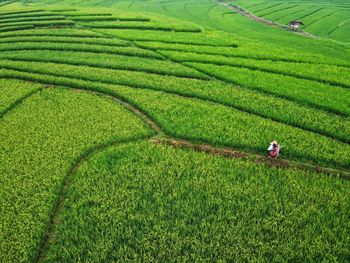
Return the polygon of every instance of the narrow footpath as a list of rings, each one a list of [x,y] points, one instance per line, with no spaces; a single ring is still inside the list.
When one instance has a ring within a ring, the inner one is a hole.
[[[294,31],[289,29],[287,25],[280,24],[262,17],[257,16],[249,11],[243,8],[238,6],[231,3],[226,3],[222,1],[219,0],[215,2],[217,3],[217,4],[222,6],[248,18],[257,22],[265,24],[269,26],[275,27],[277,28],[284,29],[296,34],[311,38],[319,39],[320,37],[304,31]]]

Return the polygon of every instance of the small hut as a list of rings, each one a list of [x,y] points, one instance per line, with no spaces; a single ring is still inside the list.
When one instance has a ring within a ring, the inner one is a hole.
[[[294,21],[290,21],[288,24],[289,28],[294,31],[298,31],[296,30],[301,26],[299,25],[304,25],[303,22],[296,20],[292,20]]]

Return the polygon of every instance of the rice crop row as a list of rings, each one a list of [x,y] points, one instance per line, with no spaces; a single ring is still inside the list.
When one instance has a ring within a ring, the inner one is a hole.
[[[170,50],[178,50],[178,49],[185,52],[193,52],[207,54],[223,54],[223,55],[231,53],[231,51],[238,47],[233,45],[229,46],[216,46],[194,45],[170,43],[166,43],[165,45],[167,46],[171,46]],[[162,50],[162,48],[159,48],[158,44],[162,45],[165,43],[155,42],[150,42],[148,41],[144,42],[136,41],[135,44],[143,48],[155,50]]]
[[[85,22],[104,21],[121,21],[140,22],[148,22],[152,21],[148,18],[136,17],[122,17],[110,16],[96,15],[90,16],[92,15],[81,15],[79,16],[65,16],[68,18],[78,22]]]
[[[11,1],[6,1],[0,2],[0,7],[4,6],[17,2],[17,0],[13,0]]]
[[[90,22],[99,21],[117,21],[120,20],[116,17],[110,16],[76,16],[78,17],[71,16],[67,16],[67,18],[78,22],[87,22],[92,21]]]
[[[350,88],[350,68],[333,65],[317,64],[301,63],[265,60],[259,60],[237,57],[229,57],[217,55],[210,55],[187,52],[168,51],[160,51],[160,53],[170,58],[179,62],[194,62],[240,67],[259,70],[271,73],[279,73],[285,75],[311,80],[333,85],[337,85]],[[137,44],[142,48],[142,45]],[[201,52],[199,48],[196,49]]]
[[[0,28],[0,33],[5,32],[9,32],[14,33],[12,32],[18,31],[30,29],[34,28],[34,26],[32,25],[25,25],[21,26],[12,26],[4,27]]]
[[[129,46],[132,44],[129,42],[124,40],[113,38],[107,38],[85,37],[81,38],[77,37],[53,36],[17,36],[15,37],[1,37],[0,39],[0,43],[17,43],[30,42],[35,43],[35,42],[58,43],[74,43],[91,44],[95,45],[114,46]]]
[[[0,193],[1,206],[0,211],[0,219],[2,223],[0,231],[0,262],[33,262],[37,256],[39,247],[49,223],[51,214],[70,169],[86,152],[99,146],[113,142],[132,140],[136,138],[143,138],[152,134],[149,130],[140,120],[111,100],[86,93],[72,91],[61,89],[49,89],[37,93],[29,98],[11,113],[1,120],[0,139],[1,144],[0,161],[1,186]]]
[[[184,66],[180,64],[167,61],[136,57],[105,54],[100,54],[97,58],[88,53],[80,52],[57,51],[41,50],[39,51],[31,51],[3,52],[0,54],[0,58],[19,61],[47,62],[58,63],[73,65],[80,65],[111,69],[127,70],[134,71],[139,71],[164,75],[192,78],[208,79],[207,76],[189,67]]]
[[[187,139],[192,141],[208,143],[219,146],[227,146],[254,153],[262,153],[266,152],[266,146],[272,139],[276,139],[284,144],[283,156],[288,159],[318,164],[347,169],[350,165],[349,158],[350,146],[323,136],[263,118],[221,105],[215,104],[201,100],[186,98],[176,95],[172,95],[157,91],[152,91],[127,87],[108,85],[107,89],[102,83],[94,83],[90,85],[73,78],[64,78],[60,76],[28,74],[22,71],[17,73],[18,78],[39,79],[39,82],[75,87],[80,86],[84,89],[103,90],[109,94],[117,95],[143,111],[160,125],[165,133],[174,137]],[[15,73],[5,71],[4,76],[16,75]],[[52,71],[57,71],[59,67],[50,67]],[[76,76],[77,71],[69,70]]]
[[[34,9],[32,10],[26,10],[16,11],[12,11],[0,12],[0,14],[1,16],[6,15],[12,15],[32,13],[44,12],[47,10],[39,9]]]
[[[60,14],[44,11],[44,12],[26,13],[17,14],[13,14],[3,15],[1,13],[0,20],[1,21],[3,20],[14,19],[18,18],[17,19],[38,17],[47,17],[56,16],[60,15]]]
[[[37,42],[39,43],[33,42],[34,43],[28,42],[21,43],[16,43],[15,45],[11,43],[4,43],[0,44],[0,51],[30,50],[41,50],[72,51],[76,51],[98,53],[114,54],[125,55],[143,57],[155,58],[159,59],[163,58],[161,56],[151,51],[133,47],[111,46],[97,45],[78,43],[63,43]]]
[[[306,260],[319,261],[317,259],[346,261],[349,254],[347,246],[349,229],[347,217],[350,208],[349,191],[350,182],[340,182],[336,179],[293,170],[281,170],[273,169],[247,161],[224,159],[193,152],[141,142],[111,148],[104,152],[97,154],[79,167],[71,182],[63,208],[58,218],[60,224],[55,225],[54,231],[55,241],[50,245],[43,262],[64,262],[87,261],[93,258],[95,262],[119,261],[178,262],[213,261],[273,261],[277,258],[287,258],[294,262]],[[334,224],[335,217],[338,223]],[[322,228],[318,225],[322,222]]]
[[[130,30],[126,29],[122,30],[114,29],[98,29],[95,31],[118,37],[123,39],[139,41],[162,41],[166,43],[182,43],[186,44],[207,45],[212,45],[219,46],[224,45],[231,46],[234,42],[234,38],[231,36],[227,36],[227,38],[220,37],[220,34],[213,32],[207,32],[199,34],[193,34],[189,32],[162,32],[160,35],[159,31],[151,30],[143,31],[145,30]]]
[[[197,63],[185,63],[201,71],[226,81],[252,89],[257,90],[296,101],[300,103],[312,106],[317,108],[322,109],[339,114],[349,116],[350,112],[349,103],[349,90],[339,87],[332,86],[312,81],[295,78],[278,74],[262,72],[258,70],[252,70],[244,68],[229,66],[221,66]]]
[[[77,10],[75,11],[65,11],[61,12],[61,14],[66,16],[73,17],[80,17],[91,16],[89,17],[96,16],[94,17],[103,16],[112,16],[112,14],[110,13],[90,13],[78,11]]]
[[[284,11],[292,9],[299,6],[298,4],[292,4],[294,5],[287,4],[285,5],[284,5],[277,7],[268,9],[266,12],[258,14],[260,17],[264,17],[268,18],[272,15],[274,15],[278,12],[280,11]]]
[[[283,151],[283,157],[292,160],[307,162],[312,162],[316,164],[346,169],[350,169],[350,145],[335,141],[326,137],[269,120],[220,105],[215,105],[194,99],[182,98],[175,95],[165,94],[161,92],[128,88],[118,88],[118,93],[125,97],[132,103],[139,107],[156,121],[163,129],[165,133],[178,138],[182,138],[197,142],[209,143],[214,145],[231,147],[245,151],[257,153],[264,153],[269,142],[274,139],[278,141],[284,146]]]
[[[48,29],[38,28],[34,30],[29,30],[17,32],[11,32],[1,33],[0,36],[1,38],[10,37],[14,37],[35,36],[51,36],[72,37],[77,37],[81,38],[86,37],[103,38],[107,38],[108,37],[101,35],[103,34],[98,33],[88,30],[72,28],[66,29],[68,28],[52,28]]]
[[[78,11],[77,9],[73,8],[53,8],[55,9],[50,9],[50,11],[55,12],[60,12],[64,13],[67,12],[71,12]]]
[[[301,57],[299,52],[291,51],[284,49],[283,51],[273,47],[269,48],[262,48],[262,46],[249,43],[241,44],[238,40],[236,45],[239,48],[221,47],[210,47],[198,48],[194,46],[187,45],[186,43],[169,43],[157,41],[136,42],[144,48],[153,49],[151,50],[179,51],[197,53],[200,55],[220,55],[233,58],[238,57],[265,60],[292,62],[313,63],[318,65],[320,64],[341,65],[349,67],[348,63],[342,60],[332,59],[326,57],[322,55],[310,54],[306,52]],[[130,40],[130,38],[126,38],[119,34],[116,34],[121,38]]]
[[[19,22],[30,22],[43,21],[60,20],[65,20],[65,17],[63,16],[42,16],[38,17],[32,17],[20,18],[2,19],[0,21],[0,25],[13,24]]]
[[[19,78],[25,72],[30,72],[42,74],[48,74],[59,77],[66,77],[91,81],[121,85],[128,85],[132,87],[159,90],[184,96],[197,98],[214,102],[229,106],[280,122],[316,132],[345,142],[349,142],[350,129],[349,119],[323,112],[318,109],[309,108],[286,100],[229,85],[215,81],[203,81],[199,80],[160,76],[138,72],[134,72],[115,70],[111,70],[88,67],[81,67],[48,63],[44,65],[21,61],[17,62],[13,61],[9,62],[2,61],[0,65],[4,67],[22,71],[23,73],[19,73],[15,76]],[[63,83],[58,82],[54,82],[55,85],[63,85]],[[40,80],[44,79],[49,75],[43,75]]]
[[[345,42],[350,43],[350,37],[348,33],[350,28],[350,21],[348,20],[343,24],[334,29],[335,30],[331,32],[330,36],[335,39],[338,39]]]
[[[31,26],[39,27],[58,26],[71,26],[75,24],[74,21],[64,20],[51,20],[53,21],[49,21],[27,22],[15,22],[11,23],[11,26]],[[7,25],[3,24],[5,25],[0,25],[0,29],[6,27]]]
[[[79,22],[79,24],[85,27],[93,28],[112,29],[130,29],[145,30],[166,31],[183,32],[187,32],[198,33],[202,31],[200,30],[202,29],[188,26],[183,26],[169,25],[164,23],[160,23],[144,21],[119,21],[114,23],[94,22]]]
[[[12,80],[1,79],[0,94],[0,117],[3,117],[4,112],[18,101],[41,88],[41,85],[37,84],[34,84],[22,81],[11,79]]]

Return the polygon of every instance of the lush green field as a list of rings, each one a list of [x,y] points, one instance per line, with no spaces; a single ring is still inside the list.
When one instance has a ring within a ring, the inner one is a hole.
[[[334,1],[328,0],[319,1],[309,0],[300,1],[256,0],[239,0],[234,2],[259,16],[286,25],[290,21],[295,20],[299,20],[303,22],[302,30],[309,32],[321,37],[330,38],[342,42],[350,43],[350,10],[349,6],[350,2],[347,0],[338,0]]]
[[[233,261],[280,262],[323,261],[346,262],[350,260],[350,174],[350,52],[346,42],[346,22],[327,36],[338,40],[309,38],[253,21],[209,0],[165,1],[38,0],[34,1],[0,1],[0,202],[0,262],[104,262],[139,261],[154,262]],[[350,9],[348,1],[288,2],[266,1],[234,1],[246,8],[270,19],[282,12],[314,12],[310,17]],[[280,161],[266,158],[266,150],[271,140],[278,140],[283,145]]]

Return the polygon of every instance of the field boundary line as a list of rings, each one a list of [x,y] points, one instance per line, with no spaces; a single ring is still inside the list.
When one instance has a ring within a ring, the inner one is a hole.
[[[339,10],[335,12],[332,12],[323,16],[318,19],[316,19],[304,26],[304,29],[307,28],[312,25],[316,23],[318,23],[324,19],[328,17],[332,16],[340,12],[342,10]]]
[[[123,86],[136,89],[140,89],[159,92],[172,95],[177,96],[184,99],[189,99],[201,101],[228,108],[229,109],[236,110],[242,113],[258,117],[296,129],[298,129],[331,139],[345,144],[349,144],[349,141],[342,140],[341,138],[334,137],[327,134],[324,134],[319,131],[286,123],[282,121],[268,116],[244,109],[242,107],[236,106],[226,103],[211,99],[205,96],[191,95],[175,91],[167,90],[163,90],[159,88],[154,88],[149,86],[135,85],[120,83],[106,82],[93,80],[86,78],[76,78],[67,76],[63,76],[58,74],[52,74],[32,72],[24,70],[20,70],[9,67],[2,67],[9,70],[28,73],[33,74],[37,74],[42,76],[46,76],[63,77],[67,79],[74,80],[81,80],[93,83],[99,84],[116,85]],[[15,79],[21,79],[29,81],[34,81],[45,84],[50,85],[65,86],[67,85],[57,83],[49,82],[51,81],[46,82],[33,78],[21,77],[19,76]],[[78,87],[72,87],[70,88],[83,89]],[[120,98],[118,99],[125,100],[125,98]],[[12,78],[10,77],[6,76],[6,78]],[[89,90],[88,88],[84,90]]]
[[[16,0],[12,0],[14,1],[5,1],[4,3],[0,4],[0,8],[1,7],[12,4],[18,1]]]
[[[55,39],[51,40],[37,39],[27,39],[29,40],[24,39],[20,39],[16,40],[17,39],[7,40],[6,42],[6,38],[2,38],[0,42],[0,44],[4,44],[21,43],[52,43],[75,44],[94,45],[112,47],[116,46],[119,47],[126,47],[129,45],[124,45],[121,43],[106,43],[102,44],[97,42],[96,43],[92,42],[89,43],[88,41],[86,42],[82,41],[66,40]],[[86,39],[88,38],[84,38],[82,39]],[[98,39],[100,38],[95,38]]]
[[[269,26],[286,30],[288,29],[287,26],[272,21],[256,15],[245,9],[231,3],[229,4],[223,2],[219,0],[217,0],[216,3],[224,7],[232,10],[235,11],[243,16],[247,17],[247,18],[255,21]],[[296,31],[288,30],[289,32],[302,36],[310,38],[319,39],[320,37],[305,31]]]
[[[261,61],[268,61],[277,62],[307,64],[321,65],[332,66],[342,67],[346,68],[350,68],[350,64],[341,64],[321,62],[309,61],[296,60],[280,58],[257,57],[256,57],[239,54],[235,54],[213,53],[205,52],[193,51],[189,51],[173,48],[149,48],[146,50],[155,51],[173,51],[181,53],[191,53],[200,55],[221,56],[228,58],[241,58],[254,60]],[[230,47],[228,46],[212,46],[215,47]],[[161,41],[147,41],[150,42],[160,42],[162,43]],[[146,41],[136,41],[139,42],[148,42]],[[166,44],[168,44],[167,42],[163,42]],[[124,39],[122,40],[128,40],[126,39],[122,38]],[[182,45],[186,45],[188,44],[184,44]],[[146,49],[145,47],[142,48]],[[178,43],[181,44],[183,43]]]
[[[255,13],[267,10],[274,7],[282,5],[282,3],[273,3],[275,4],[270,4],[270,5],[261,9],[256,10],[254,11]]]
[[[10,105],[0,112],[0,119],[1,119],[7,114],[19,106],[28,99],[32,96],[44,89],[43,86],[42,88],[38,88],[26,94],[18,99],[12,103]],[[1,80],[2,78],[2,77],[0,78]]]
[[[64,61],[56,60],[55,58],[47,60],[35,59],[30,58],[26,59],[20,58],[4,58],[8,61],[23,62],[29,62],[48,63],[64,65],[68,65],[84,67],[89,67],[99,69],[115,70],[124,71],[139,73],[146,73],[156,75],[160,77],[175,77],[181,79],[190,79],[203,81],[207,81],[212,78],[208,77],[192,76],[183,74],[171,73],[166,74],[166,73],[159,71],[145,69],[145,70],[138,69],[130,67],[126,67],[114,65],[109,66],[99,65],[93,63],[87,62],[83,65],[77,62],[69,61]],[[192,69],[203,75],[205,74],[197,70]],[[193,68],[180,64],[186,68]],[[5,60],[0,57],[0,66],[2,60]],[[143,58],[147,59],[154,60],[149,58]],[[161,61],[167,61],[165,60],[158,60]],[[83,50],[81,53],[85,53]],[[122,54],[117,56],[123,56]],[[125,57],[130,57],[129,55]]]
[[[190,46],[198,46],[217,47],[238,48],[239,46],[239,45],[235,43],[227,44],[217,44],[207,43],[209,44],[202,43],[186,42],[182,42],[167,40],[161,40],[143,39],[134,39],[123,37],[117,37],[117,39],[121,39],[127,41],[125,40],[132,42],[154,42],[168,44],[178,44]]]
[[[54,238],[54,226],[59,223],[59,215],[66,202],[65,198],[71,183],[71,181],[74,175],[78,170],[82,164],[96,154],[104,151],[111,147],[115,147],[119,145],[125,145],[123,144],[133,143],[145,140],[152,136],[138,136],[124,140],[113,140],[109,142],[103,143],[88,149],[83,152],[73,161],[71,166],[68,172],[63,178],[55,201],[49,217],[49,221],[45,232],[43,236],[35,256],[35,262],[42,262],[46,256],[45,254],[51,243]]]
[[[100,34],[108,36],[114,38],[119,39],[130,42],[132,45],[134,47],[145,50],[150,51],[156,54],[162,58],[163,60],[172,62],[173,63],[183,66],[187,68],[191,68],[191,69],[203,74],[209,78],[207,79],[212,79],[212,77],[206,73],[204,73],[200,71],[199,70],[184,64],[177,61],[173,60],[167,56],[164,55],[160,53],[156,50],[149,49],[141,46],[137,45],[136,41],[120,38],[110,34],[102,32],[99,32]],[[93,29],[89,28],[88,29],[96,33],[98,33],[98,31],[94,31]]]
[[[341,28],[342,26],[350,21],[350,19],[346,19],[348,20],[343,21],[340,23],[333,29],[327,33],[327,35],[331,35],[332,34],[337,30]]]
[[[216,155],[236,157],[254,157],[253,160],[271,160],[271,159],[255,153],[241,151],[232,147],[218,146],[214,146],[210,144],[204,144],[194,143],[188,140],[181,138],[176,138],[166,134],[158,124],[145,112],[127,99],[113,92],[110,93],[91,89],[78,88],[65,85],[54,85],[59,88],[65,88],[79,91],[79,90],[111,99],[120,104],[129,110],[154,132],[155,135],[145,136],[145,138],[149,138],[155,142],[162,143],[167,142],[175,146],[179,145],[194,149],[199,149],[204,152],[212,153],[219,152]],[[335,168],[322,167],[318,165],[314,165],[310,163],[306,163],[283,159],[281,163],[277,162],[279,168],[288,168],[287,164],[292,166],[289,167],[302,168],[312,168],[313,171],[320,173],[345,175],[346,179],[350,179],[349,173],[343,170]],[[274,161],[272,166],[276,166],[276,162]],[[36,81],[38,83],[45,84],[39,81]],[[13,77],[12,77],[14,79],[18,79]]]
[[[236,82],[232,80],[231,81],[227,80],[224,78],[216,76],[208,75],[210,76],[214,79],[229,84],[248,89],[255,92],[282,99],[285,99],[302,106],[306,106],[317,110],[321,110],[328,113],[337,115],[341,117],[349,117],[349,114],[330,108],[313,103],[309,102],[303,102],[292,97],[285,95],[273,93],[272,92],[259,89],[253,86],[244,85],[240,83]],[[207,72],[197,69],[197,70],[203,74]],[[192,68],[196,69],[195,67]]]
[[[222,147],[216,147],[212,145],[208,144],[204,144],[194,143],[190,141],[184,139],[180,139],[169,137],[163,137],[159,138],[155,137],[150,139],[151,142],[155,144],[160,144],[173,146],[175,148],[185,148],[193,150],[199,152],[203,152],[211,155],[218,156],[225,158],[236,159],[242,159],[250,161],[253,161],[258,164],[263,164],[272,167],[283,169],[293,168],[304,171],[309,171],[317,173],[321,173],[338,178],[346,180],[350,180],[350,173],[343,170],[324,167],[319,166],[306,163],[298,162],[286,159],[277,159],[277,160],[257,154],[250,153],[238,150],[232,148]]]
[[[145,55],[137,54],[132,54],[132,52],[127,53],[119,52],[113,52],[104,50],[98,51],[100,50],[86,50],[75,48],[68,48],[48,47],[43,47],[37,46],[39,47],[31,47],[15,48],[1,49],[1,46],[0,48],[0,52],[13,51],[18,51],[25,50],[23,51],[38,50],[42,50],[61,51],[68,51],[85,52],[97,54],[111,54],[128,56],[132,57],[147,58],[151,58],[153,59],[164,60],[158,56]],[[121,46],[116,46],[121,48],[123,47]]]
[[[245,68],[251,70],[274,74],[278,75],[287,76],[294,78],[303,80],[314,81],[322,84],[326,84],[331,86],[342,87],[340,88],[350,89],[350,84],[340,83],[342,82],[336,82],[333,80],[325,80],[317,78],[311,77],[309,77],[295,73],[290,73],[277,70],[271,69],[260,68],[259,66],[246,65],[231,63],[207,61],[202,61],[194,59],[190,60],[182,61],[184,63],[194,63],[205,64],[210,65],[225,66],[240,68]]]
[[[7,39],[5,38],[28,37],[54,37],[73,38],[82,38],[82,39],[86,38],[105,39],[111,39],[109,36],[109,38],[104,36],[92,35],[85,35],[79,34],[73,35],[75,34],[69,35],[58,34],[50,33],[34,33],[34,32],[30,34],[13,34],[5,32],[1,33],[0,31],[0,37]]]
[[[277,12],[288,10],[299,6],[298,3],[297,5],[293,5],[288,7],[282,8],[275,10],[271,11],[271,10],[267,13],[262,14],[259,16],[263,17],[269,15],[279,13]]]
[[[322,7],[318,9],[304,15],[300,17],[298,17],[299,20],[303,19],[311,15],[313,15],[322,10],[326,9],[326,7]]]

